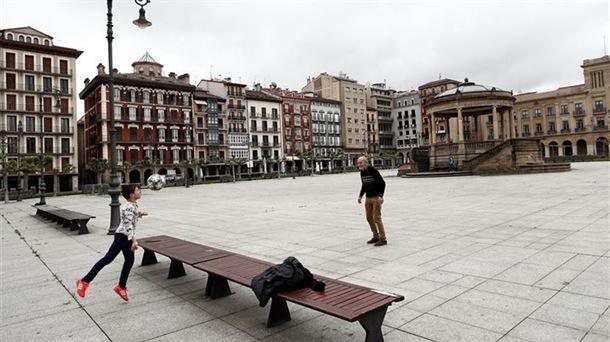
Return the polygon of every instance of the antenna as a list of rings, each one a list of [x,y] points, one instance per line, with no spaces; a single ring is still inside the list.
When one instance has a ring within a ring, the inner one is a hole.
[[[606,37],[604,34],[603,38],[604,44],[604,56],[607,55],[607,46]]]
[[[213,78],[213,72],[212,74],[213,65],[210,65],[210,73],[209,71],[210,75],[210,80],[214,79]]]

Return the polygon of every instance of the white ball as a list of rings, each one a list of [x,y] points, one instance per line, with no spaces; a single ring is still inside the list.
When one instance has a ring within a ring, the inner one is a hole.
[[[156,191],[161,190],[165,184],[166,183],[165,178],[164,176],[157,174],[152,174],[147,180],[147,184],[149,189]]]

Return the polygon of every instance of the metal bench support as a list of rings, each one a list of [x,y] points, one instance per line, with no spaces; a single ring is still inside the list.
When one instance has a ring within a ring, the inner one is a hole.
[[[171,261],[168,275],[168,279],[171,279],[181,277],[186,275],[186,273],[182,262],[179,261],[174,259],[170,259]]]
[[[286,302],[283,298],[273,297],[271,303],[267,324],[268,328],[276,326],[291,320],[290,313]]]
[[[155,264],[158,262],[155,254],[153,251],[147,250],[145,248],[141,264],[141,266],[145,266]]]
[[[213,299],[220,298],[231,294],[230,288],[226,279],[217,276],[213,274],[208,273],[208,277],[205,291],[205,295]]]
[[[359,322],[366,332],[366,337],[365,342],[383,342],[383,337],[381,329],[388,305],[381,307],[367,313],[360,318]]]

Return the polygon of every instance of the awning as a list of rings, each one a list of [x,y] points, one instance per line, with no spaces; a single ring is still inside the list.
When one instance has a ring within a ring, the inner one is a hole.
[[[202,100],[195,100],[194,102],[199,105],[207,105],[207,102]]]

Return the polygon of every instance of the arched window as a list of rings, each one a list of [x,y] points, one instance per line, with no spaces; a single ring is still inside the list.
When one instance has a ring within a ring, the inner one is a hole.
[[[36,36],[33,40],[34,44],[39,44],[39,40]]]
[[[8,33],[6,36],[7,40],[13,40],[13,35],[12,33]]]
[[[25,37],[23,35],[19,35],[19,40],[20,42],[24,42],[25,41]]]
[[[50,43],[49,39],[45,39],[44,41],[44,45],[49,46],[50,44]]]
[[[28,36],[27,38],[26,36],[26,41],[27,43],[31,43],[32,42],[32,38]]]

